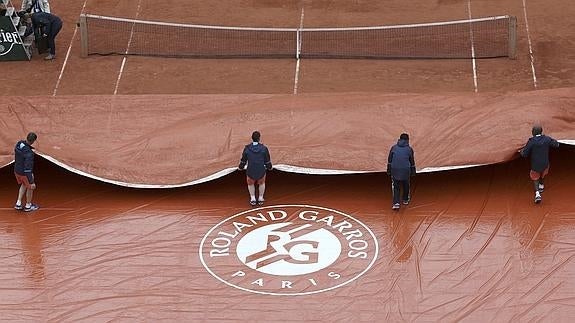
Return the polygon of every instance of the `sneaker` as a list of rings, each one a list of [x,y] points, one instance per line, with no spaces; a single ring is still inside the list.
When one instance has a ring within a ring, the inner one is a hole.
[[[30,212],[38,210],[40,208],[39,206],[35,204],[32,204],[28,207],[24,207],[23,210],[25,212]]]
[[[398,210],[400,209],[400,205],[399,203],[395,203],[394,205],[393,203],[392,209],[394,210]]]
[[[55,59],[55,55],[50,54],[43,59],[45,60],[51,60]]]
[[[542,201],[542,198],[540,194],[539,193],[538,191],[537,194],[536,193],[534,201],[537,205],[538,204]]]
[[[265,201],[264,199],[259,199],[257,203],[259,206],[263,206]]]
[[[539,184],[538,186],[538,190],[541,194],[544,190],[544,184]]]
[[[405,200],[401,203],[403,203],[403,205],[408,205],[410,202],[410,200]]]
[[[24,208],[24,206],[22,205],[17,205],[17,203],[14,207],[15,210],[23,210]]]
[[[250,205],[252,206],[256,206],[257,202],[256,200],[250,200]]]

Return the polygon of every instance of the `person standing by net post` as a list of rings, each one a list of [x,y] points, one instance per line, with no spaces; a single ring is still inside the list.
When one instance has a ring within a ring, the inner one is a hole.
[[[529,157],[531,166],[530,173],[530,177],[533,182],[535,193],[534,203],[539,203],[543,200],[541,194],[544,190],[544,179],[549,171],[549,147],[558,148],[559,146],[559,142],[552,138],[543,134],[542,126],[538,125],[534,125],[532,128],[532,137],[529,139],[524,148],[520,150],[521,157]]]
[[[25,140],[18,141],[14,150],[15,155],[14,170],[16,181],[20,186],[16,203],[14,207],[17,210],[22,210],[26,212],[34,211],[39,209],[39,207],[32,203],[33,193],[36,187],[33,171],[34,165],[34,154],[32,145],[36,141],[37,135],[33,132],[29,132]],[[26,204],[23,206],[22,201],[26,194]]]
[[[50,8],[50,6],[48,0],[23,0],[22,3],[21,10],[30,13],[43,12],[47,13],[51,13]]]
[[[404,205],[408,205],[410,201],[410,177],[415,175],[416,171],[413,149],[409,145],[409,135],[406,133],[402,133],[397,143],[391,148],[388,156],[387,173],[391,177],[393,197],[393,201],[392,210],[400,210],[400,196]]]
[[[252,134],[252,143],[245,146],[242,155],[238,169],[243,170],[247,166],[246,177],[247,185],[250,197],[250,203],[252,206],[259,205],[263,205],[265,201],[264,196],[266,186],[265,182],[266,178],[266,172],[272,169],[272,165],[269,151],[267,147],[261,143],[260,144],[261,135],[259,131],[254,131]],[[259,194],[258,198],[256,200],[256,185],[258,185],[257,189]]]

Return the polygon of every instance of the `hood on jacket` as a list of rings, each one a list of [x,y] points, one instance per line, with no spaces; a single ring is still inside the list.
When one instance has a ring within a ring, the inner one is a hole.
[[[249,144],[247,148],[251,151],[255,153],[258,153],[262,151],[263,149],[263,145],[258,143],[259,144],[255,144],[251,143],[253,144]]]
[[[397,143],[398,146],[401,147],[409,146],[409,140],[403,139],[399,139]]]

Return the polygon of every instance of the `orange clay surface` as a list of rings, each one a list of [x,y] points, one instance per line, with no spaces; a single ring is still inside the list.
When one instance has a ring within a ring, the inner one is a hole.
[[[565,145],[551,153],[551,167],[541,205],[535,205],[527,160],[517,158],[517,150],[527,140],[532,123],[542,122],[547,133],[562,140],[573,140],[573,88],[575,84],[575,7],[567,0],[432,1],[318,0],[224,0],[220,1],[83,0],[51,3],[52,10],[65,21],[57,42],[57,59],[45,63],[38,54],[29,62],[2,62],[4,100],[1,106],[0,199],[0,317],[6,321],[93,322],[309,321],[368,322],[570,322],[575,315],[575,234],[573,147]],[[179,59],[127,57],[121,74],[122,56],[80,58],[79,33],[74,28],[81,12],[122,17],[186,23],[262,27],[298,27],[302,18],[305,27],[367,26],[442,21],[511,14],[518,17],[517,59],[476,60],[474,69],[472,60],[301,60],[296,84],[296,60],[271,59]],[[268,176],[265,207],[253,209],[249,206],[244,174],[237,171],[202,184],[170,189],[136,189],[105,183],[101,179],[132,183],[178,184],[191,181],[235,165],[251,131],[264,124],[263,139],[272,149],[272,160],[294,166],[371,171],[354,175],[302,175],[273,170]],[[403,130],[411,133],[419,167],[497,163],[474,168],[420,174],[413,178],[411,203],[392,213],[389,181],[384,171],[388,148]],[[17,188],[10,163],[14,143],[36,128],[39,133],[38,152],[101,181],[78,175],[37,156],[35,170],[38,188],[34,199],[42,208],[30,214],[13,210]],[[217,138],[216,151],[209,151],[210,134]],[[319,126],[328,119],[342,127]],[[359,147],[363,158],[350,158]],[[185,155],[174,154],[173,148],[184,148]],[[285,116],[271,113],[276,105]]]

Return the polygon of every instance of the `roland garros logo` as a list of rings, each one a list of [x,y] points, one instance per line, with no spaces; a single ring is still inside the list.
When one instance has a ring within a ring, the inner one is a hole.
[[[341,287],[355,280],[368,271],[377,258],[378,250],[377,240],[370,229],[352,216],[338,211],[322,207],[303,205],[279,205],[252,209],[229,217],[212,228],[202,239],[199,251],[199,255],[203,265],[215,278],[228,285],[246,291],[263,294],[280,295],[303,295],[317,293]]]

